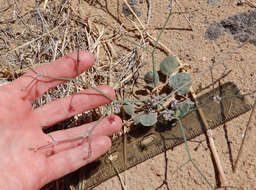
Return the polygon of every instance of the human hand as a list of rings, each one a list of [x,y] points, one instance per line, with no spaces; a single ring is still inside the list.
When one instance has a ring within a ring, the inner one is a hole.
[[[65,82],[60,80],[45,78],[36,79],[33,84],[31,82],[36,75],[31,71],[11,83],[0,87],[0,165],[1,169],[0,178],[0,190],[24,189],[27,190],[38,189],[52,180],[59,178],[85,165],[90,161],[94,160],[107,151],[111,145],[111,141],[108,136],[120,130],[122,123],[119,117],[113,115],[105,118],[101,121],[92,133],[90,137],[91,143],[91,151],[90,160],[85,159],[88,154],[88,142],[75,141],[63,143],[50,148],[36,151],[28,150],[33,147],[41,146],[52,142],[52,138],[56,140],[68,139],[79,136],[86,133],[93,125],[92,123],[77,127],[53,132],[47,136],[42,130],[74,115],[97,107],[111,101],[94,90],[89,89],[72,96],[59,99],[35,109],[32,109],[32,104],[35,100],[49,89]],[[76,65],[77,53],[72,53],[50,64],[43,65],[35,68],[37,72],[46,76],[61,77],[71,78],[76,76]],[[90,68],[94,62],[94,57],[89,53],[84,51],[80,51],[79,60],[79,70],[82,72]],[[105,85],[97,88],[112,98],[115,98],[114,90]],[[27,87],[29,87],[25,90],[20,90]]]

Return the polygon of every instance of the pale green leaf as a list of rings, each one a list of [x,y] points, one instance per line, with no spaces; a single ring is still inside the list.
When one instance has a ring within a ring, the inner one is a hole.
[[[169,86],[175,89],[176,91],[178,88],[178,93],[179,95],[183,95],[189,92],[190,91],[190,87],[192,83],[191,80],[191,78],[189,74],[184,72],[180,72],[182,73],[178,73],[170,78],[169,81]]]
[[[174,72],[178,69],[178,59],[177,61],[176,57],[172,56],[167,56],[160,64],[160,72],[165,75],[168,76]]]
[[[144,126],[153,126],[156,122],[157,124],[157,114],[156,112],[152,112],[150,113],[146,113],[138,116],[135,120],[134,124],[136,124],[140,123]]]

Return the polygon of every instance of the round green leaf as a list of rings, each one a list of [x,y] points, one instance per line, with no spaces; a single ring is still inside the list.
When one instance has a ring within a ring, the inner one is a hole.
[[[153,71],[150,71],[146,73],[144,77],[144,81],[146,82],[148,86],[153,87],[155,87],[154,82],[154,76],[155,76],[155,82],[156,86],[159,82],[159,76],[157,72],[155,72],[155,75],[154,75],[153,76]]]
[[[176,57],[172,56],[167,56],[160,64],[160,72],[165,75],[168,76],[172,73],[177,70],[178,66],[178,59],[177,61]]]
[[[191,80],[191,78],[189,74],[184,72],[180,72],[182,73],[178,73],[170,78],[169,81],[169,86],[175,89],[175,90],[179,89],[178,92],[179,95],[183,95],[189,92],[190,91],[190,87],[192,83]],[[183,87],[180,89],[178,88]],[[188,85],[185,85],[186,84]]]
[[[157,124],[157,113],[155,112],[151,113],[148,113],[140,115],[136,118],[134,123],[136,124],[140,123],[144,126],[153,126],[156,122]]]
[[[125,112],[126,113],[131,116],[132,115],[134,114],[135,110],[133,105],[129,103],[124,105],[123,104],[123,108]]]

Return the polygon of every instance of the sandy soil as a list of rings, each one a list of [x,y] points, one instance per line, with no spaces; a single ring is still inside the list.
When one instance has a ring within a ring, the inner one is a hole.
[[[213,5],[209,5],[206,0],[180,0],[178,4],[174,3],[173,14],[169,23],[161,38],[161,42],[167,46],[182,62],[191,66],[190,71],[195,78],[201,70],[202,71],[210,66],[213,60],[217,61],[225,56],[235,48],[242,44],[234,39],[232,34],[225,32],[215,41],[210,41],[205,39],[205,33],[212,22],[219,22],[231,16],[245,12],[254,11],[256,7],[251,7],[247,4],[237,5],[237,0],[220,1]],[[185,166],[180,169],[178,168],[187,161],[187,156],[184,145],[180,145],[172,150],[167,151],[168,165],[165,165],[164,155],[162,154],[144,162],[132,168],[121,174],[125,180],[126,188],[139,190],[170,189],[210,189],[191,164]],[[256,166],[255,151],[256,143],[255,139],[256,135],[256,118],[254,115],[251,125],[251,129],[246,140],[244,151],[236,173],[232,173],[232,167],[236,159],[243,135],[250,114],[249,112],[213,130],[213,134],[217,150],[224,169],[226,180],[226,184],[220,184],[228,189],[255,189],[256,185]],[[252,44],[248,43],[225,60],[224,65],[220,64],[213,71],[214,79],[219,79],[226,71],[232,70],[221,82],[233,81],[243,93],[246,93],[255,90],[256,74],[256,58],[255,53],[256,47]],[[205,135],[201,135],[188,144],[193,158],[199,167],[211,183],[215,186],[219,186],[217,170],[215,170]],[[106,22],[114,28],[119,26],[114,18],[119,18],[123,23],[133,27],[124,16],[118,16],[117,11],[117,5],[116,1],[108,1],[109,13],[101,9],[97,2],[92,0],[90,6],[86,1],[82,1],[78,8],[78,1],[71,1],[74,7],[79,13],[82,18],[91,15],[100,15],[104,17]],[[151,3],[152,9],[150,21],[147,27],[150,34],[155,37],[157,36],[163,23],[168,15],[168,9],[169,1],[165,0],[159,1],[153,1],[149,0]],[[93,188],[99,190],[122,189],[120,182],[118,177],[114,177]],[[193,85],[194,89],[203,88],[211,83],[211,78],[209,72],[197,80]],[[144,25],[147,19],[147,0],[143,3],[138,3],[135,8],[141,12],[140,18]],[[163,51],[158,50],[156,56],[157,63],[166,55]],[[23,6],[26,11],[34,6],[29,0],[24,2]],[[151,56],[145,53],[143,60],[150,67]],[[134,46],[125,42],[127,49]],[[190,30],[190,25],[186,20],[185,16],[188,18],[193,30]],[[119,46],[117,54],[123,51]],[[248,97],[249,100],[252,104],[253,97]],[[167,180],[164,174],[167,169]],[[119,7],[123,2],[119,0]],[[161,185],[166,179],[166,184]],[[101,0],[99,2],[105,2]]]

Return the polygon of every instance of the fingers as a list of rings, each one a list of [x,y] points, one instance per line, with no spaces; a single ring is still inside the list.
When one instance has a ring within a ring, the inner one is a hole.
[[[89,150],[88,143],[83,143],[82,145],[72,149],[55,154],[52,156],[48,157],[46,163],[47,171],[49,171],[47,175],[48,175],[47,182],[46,180],[45,184],[53,180],[61,177],[76,170],[85,165],[90,161],[92,161],[96,159],[106,152],[111,146],[111,141],[109,137],[103,136],[99,136],[94,139],[91,144],[91,154],[89,160],[88,159],[88,152]]]
[[[89,89],[82,92],[77,93],[77,94],[60,99],[58,99],[34,110],[33,117],[36,120],[40,127],[45,128],[71,117],[72,116],[97,107],[104,104],[109,103],[110,103],[110,100],[98,92],[92,89]],[[97,88],[110,97],[114,99],[115,97],[115,93],[114,91],[111,87],[104,85],[101,86]]]
[[[28,101],[33,102],[36,98],[40,96],[49,89],[54,87],[67,81],[63,80],[51,79],[44,77],[36,77],[36,73],[30,71],[21,77],[10,84],[11,87],[21,91],[20,96]],[[68,54],[52,63],[39,66],[34,69],[33,70],[40,74],[44,76],[56,77],[73,78],[77,75],[77,54],[76,52]],[[79,69],[80,73],[88,69],[92,66],[94,62],[94,58],[92,54],[87,51],[79,51]]]
[[[90,140],[93,141],[96,137],[101,136],[109,136],[119,131],[121,131],[120,130],[122,126],[122,122],[121,120],[118,116],[112,115],[105,118],[98,123],[94,122],[78,127],[53,132],[49,134],[56,142],[62,140],[73,139],[77,137],[81,136],[85,134],[88,134],[88,132],[92,127],[96,127],[93,130],[92,134],[90,136]],[[45,150],[45,154],[48,155],[52,153],[52,152],[56,153],[67,150],[71,148],[77,147],[79,145],[85,142],[86,144],[85,139],[81,138],[80,139],[67,141],[65,143],[61,143],[54,147],[54,149]]]

